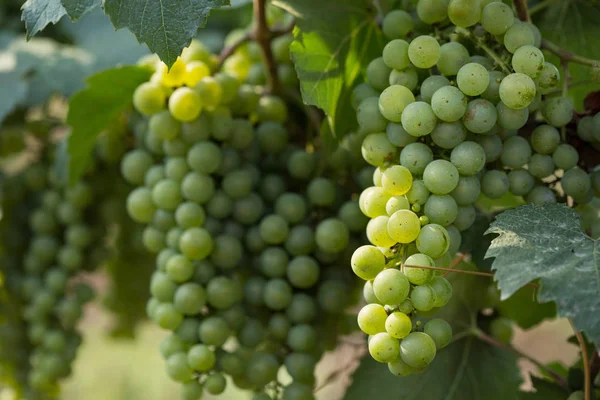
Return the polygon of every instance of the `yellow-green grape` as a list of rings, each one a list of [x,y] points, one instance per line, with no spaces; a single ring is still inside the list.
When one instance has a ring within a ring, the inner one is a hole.
[[[223,93],[222,87],[215,78],[209,76],[201,79],[196,86],[195,89],[199,97],[202,106],[210,110],[211,110],[217,107],[221,101]]]
[[[369,335],[374,335],[378,333],[385,332],[386,328],[386,320],[388,316],[383,306],[378,304],[367,304],[359,311],[357,319],[359,327],[363,332]]]
[[[392,195],[382,188],[373,186],[366,189],[362,192],[359,198],[359,206],[363,214],[371,218],[374,218],[378,216],[387,214],[386,205]]]
[[[385,263],[385,257],[378,248],[374,246],[364,245],[355,250],[351,259],[351,266],[355,274],[359,277],[365,280],[369,280],[373,279],[384,269]]]
[[[416,253],[407,258],[404,264],[405,265],[404,272],[406,276],[411,283],[415,285],[423,285],[427,283],[432,279],[434,275],[434,271],[430,269],[422,268],[415,268],[415,266],[422,266],[431,267],[435,266],[435,261],[430,257],[424,254]]]
[[[162,82],[165,86],[171,87],[175,87],[182,86],[184,83],[186,75],[186,63],[179,57],[171,67],[169,70],[164,63],[161,63],[159,67],[160,75]]]
[[[185,85],[191,88],[195,87],[199,83],[201,79],[210,76],[210,69],[204,62],[200,61],[190,61],[186,66],[186,70],[184,80]]]
[[[133,97],[133,104],[136,110],[141,113],[147,115],[155,114],[165,108],[165,103],[166,97],[162,87],[158,84],[151,82],[145,82],[136,88]]]
[[[421,227],[419,217],[413,212],[409,210],[399,210],[390,216],[388,223],[388,231],[390,235],[396,242],[403,243],[411,243],[418,237]]]
[[[388,168],[383,172],[381,182],[384,189],[392,194],[396,196],[405,194],[411,189],[413,178],[411,173],[405,166],[395,165]]]
[[[400,341],[387,333],[383,332],[384,333],[378,333],[371,337],[368,345],[371,356],[378,362],[387,363],[395,361],[398,358],[400,349]]]
[[[169,99],[169,110],[172,116],[179,121],[185,122],[189,122],[197,118],[201,111],[202,107],[200,97],[197,92],[187,87],[182,87],[175,90]]]
[[[386,204],[386,211],[389,216],[400,210],[410,210],[410,204],[406,196],[394,196],[389,199]]]
[[[387,318],[385,322],[385,326],[386,332],[396,339],[401,339],[409,335],[412,329],[412,322],[410,318],[405,314],[401,312],[392,312]]]
[[[374,245],[380,247],[389,247],[393,246],[396,242],[389,234],[387,228],[389,217],[385,216],[379,216],[370,220],[367,226],[366,231],[367,237],[370,242]]]

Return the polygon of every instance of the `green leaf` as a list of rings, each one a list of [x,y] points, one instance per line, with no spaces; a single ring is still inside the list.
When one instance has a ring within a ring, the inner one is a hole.
[[[552,301],[556,302],[559,316],[572,319],[577,329],[584,331],[596,344],[600,344],[600,265],[598,243],[585,234],[581,227],[579,215],[569,207],[559,204],[527,205],[501,213],[492,224],[488,232],[498,234],[487,253],[487,257],[496,257],[492,268],[496,270],[495,277],[504,300],[528,283],[539,278],[541,287],[538,294],[538,301],[542,303]]]
[[[59,0],[27,0],[22,7],[22,15],[21,19],[25,22],[25,26],[27,31],[27,39],[29,39],[45,28],[49,23],[56,24],[67,12]]]
[[[535,16],[534,21],[539,28],[544,38],[571,52],[594,59],[600,59],[600,48],[597,44],[595,39],[600,37],[600,9],[596,1],[562,0],[553,3],[542,12]],[[600,90],[600,84],[588,84],[576,86],[569,90],[569,94],[574,98],[576,107],[582,111],[583,100],[589,91]],[[570,63],[569,72],[574,82],[590,80],[591,67]],[[559,57],[547,55],[548,60],[554,62],[559,65]]]
[[[516,399],[521,378],[517,364],[517,358],[514,354],[501,350],[470,335],[466,332],[471,326],[478,310],[477,306],[486,289],[486,285],[481,285],[481,277],[457,273],[450,276],[454,293],[452,301],[435,316],[443,318],[453,325],[454,335],[468,334],[439,352],[430,366],[423,374],[402,378],[392,375],[387,369],[387,365],[376,362],[369,356],[364,357],[359,367],[353,376],[353,382],[346,394],[344,400],[380,399],[385,390],[385,398],[391,400],[420,400],[424,399],[439,400],[472,400],[476,399],[495,400]],[[477,269],[471,264],[463,263],[457,268],[462,269]]]
[[[0,72],[0,87],[4,94],[0,96],[0,122],[22,101],[23,101],[27,93],[28,85],[21,79],[20,74],[16,71],[10,71],[8,72]]]
[[[68,15],[70,19],[74,22],[76,21],[89,12],[93,10],[98,7],[102,3],[98,0],[61,0],[62,4]]]
[[[137,66],[129,66],[104,71],[87,78],[88,87],[74,95],[70,100],[67,121],[72,130],[68,138],[69,166],[69,181],[74,183],[84,171],[98,135],[104,130],[123,112],[131,105],[133,93],[138,86],[149,79],[151,74],[151,70]]]
[[[556,317],[556,306],[554,302],[538,303],[535,296],[535,289],[529,286],[526,286],[520,289],[507,299],[499,303],[497,307],[500,314],[513,320],[523,329],[528,329],[538,324],[545,319]]]
[[[519,394],[518,400],[565,400],[569,393],[565,389],[558,385],[545,379],[541,379],[531,375],[532,382],[536,391],[534,392],[523,392]]]
[[[211,10],[230,4],[229,0],[192,0],[188,1],[178,0],[105,0],[104,5],[105,11],[116,29],[127,28],[134,34],[140,43],[145,43],[152,52],[157,54],[163,62],[170,66],[174,63],[184,48],[188,46],[200,27],[204,27],[208,16]]]
[[[461,233],[462,237],[460,251],[464,253],[471,253],[472,261],[480,270],[489,271],[491,268],[491,260],[484,257],[494,235],[484,235],[490,225],[491,217],[489,214],[480,212],[478,211],[473,225]]]
[[[367,65],[373,59],[380,56],[383,46],[382,34],[375,20],[376,10],[363,0],[274,0],[273,4],[286,10],[294,16],[298,27],[294,32],[295,39],[290,48],[291,54],[299,77],[302,96],[305,104],[318,106],[326,113],[334,135],[338,138],[356,128],[356,118],[350,102],[352,89],[359,81],[363,80]]]

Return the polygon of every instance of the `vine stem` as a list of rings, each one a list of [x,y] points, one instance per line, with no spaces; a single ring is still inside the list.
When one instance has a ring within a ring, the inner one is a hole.
[[[591,400],[591,378],[589,356],[588,358],[587,348],[584,337],[581,333],[575,326],[571,318],[568,318],[569,322],[574,332],[579,344],[582,357],[582,361],[584,372],[584,386],[585,384],[584,393],[584,400]]]
[[[505,62],[490,48],[486,44],[485,45],[481,39],[474,37],[470,31],[464,28],[456,26],[455,28],[455,32],[468,38],[475,44],[480,48],[489,56],[493,59],[496,64],[500,66],[503,71],[508,74],[512,72]]]
[[[266,17],[266,0],[253,0],[254,30],[254,39],[260,47],[262,51],[264,60],[267,67],[267,91],[272,93],[279,91],[279,81],[277,73],[277,66],[275,62],[271,47],[272,33],[268,25]]]
[[[543,39],[541,43],[541,48],[545,49],[558,56],[562,61],[567,62],[572,62],[593,67],[600,67],[600,60],[591,59],[586,57],[581,56],[570,52],[547,40]]]
[[[527,0],[513,0],[513,3],[515,7],[517,14],[518,18],[522,21],[527,22],[531,22],[530,18],[529,11],[527,3]]]
[[[549,375],[559,384],[564,388],[569,389],[568,382],[564,378],[548,367],[543,364],[539,361],[524,353],[518,349],[511,345],[503,343],[491,337],[479,329],[474,327],[473,333],[477,338],[487,343],[506,351],[511,352],[516,355],[529,361],[541,370]],[[589,398],[585,399],[589,400]]]

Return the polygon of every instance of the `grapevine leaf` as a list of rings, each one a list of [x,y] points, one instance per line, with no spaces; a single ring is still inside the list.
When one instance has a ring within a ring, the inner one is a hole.
[[[507,299],[499,303],[497,307],[500,314],[513,320],[523,329],[528,329],[538,324],[548,318],[553,318],[556,314],[556,305],[552,302],[543,303],[541,304],[536,301],[535,295],[535,291],[531,286],[526,286],[520,289]]]
[[[305,104],[318,106],[326,113],[334,135],[339,138],[356,127],[355,113],[351,106],[351,90],[364,76],[368,63],[373,59],[381,55],[383,44],[382,35],[375,19],[375,8],[363,0],[274,0],[273,4],[286,10],[296,18],[297,28],[294,33],[295,39],[290,48],[291,54],[299,77],[302,96]]]
[[[68,138],[69,166],[69,182],[76,181],[84,171],[91,152],[94,146],[96,137],[105,129],[123,112],[130,106],[133,94],[137,86],[150,78],[151,70],[137,66],[128,66],[107,70],[94,75],[87,79],[88,87],[77,93],[70,100],[67,122],[72,127],[72,131]]]
[[[491,260],[483,258],[489,246],[494,235],[483,235],[489,227],[491,220],[491,216],[486,213],[478,212],[473,225],[466,230],[462,232],[462,238],[460,251],[464,253],[471,253],[472,261],[482,270],[489,271],[491,267]]]
[[[0,96],[0,122],[22,101],[23,101],[27,93],[28,86],[26,82],[22,80],[17,71],[7,71],[5,72],[0,72],[0,86],[5,95]]]
[[[518,400],[563,400],[567,397],[569,393],[565,389],[558,385],[545,379],[538,378],[534,376],[531,376],[532,382],[536,390],[535,392],[523,392],[519,394]]]
[[[46,27],[50,23],[55,24],[67,13],[60,0],[27,0],[22,7],[22,15],[21,19],[25,22],[28,40]]]
[[[89,12],[93,10],[98,7],[102,3],[98,0],[61,0],[62,5],[66,11],[70,19],[74,22],[76,21]]]
[[[594,38],[600,37],[600,8],[595,1],[568,0],[554,2],[542,12],[535,16],[534,21],[539,28],[543,37],[571,52],[594,59],[600,59],[600,47],[596,43]],[[576,106],[581,110],[583,103],[583,99],[590,90],[600,90],[600,84],[588,83],[584,85],[575,86],[569,90],[569,94],[574,98]],[[574,82],[590,81],[590,67],[573,63],[569,63],[569,72]],[[558,64],[558,57],[547,54],[548,60]]]
[[[170,66],[174,63],[184,48],[188,46],[200,27],[204,27],[211,10],[230,4],[229,0],[193,0],[189,1],[175,0],[105,0],[104,5],[105,12],[116,29],[127,28],[134,34],[140,43],[145,43],[152,52],[157,54],[163,62]]]
[[[486,256],[495,258],[492,268],[496,271],[495,276],[503,299],[510,297],[528,282],[539,279],[541,287],[538,294],[538,301],[542,303],[552,301],[556,302],[559,316],[572,319],[576,328],[585,332],[596,344],[600,344],[600,261],[598,255],[598,243],[585,234],[581,227],[579,215],[569,207],[558,204],[547,204],[543,205],[527,205],[501,213],[492,224],[488,232],[500,235],[493,240]]]
[[[387,370],[387,366],[376,362],[369,356],[364,357],[359,367],[353,376],[353,382],[345,396],[345,400],[377,399],[381,397],[381,389],[385,388],[386,397],[392,400],[418,400],[422,399],[467,400],[477,399],[502,400],[517,398],[521,378],[515,355],[492,346],[468,334],[440,351],[428,369],[420,375],[401,378],[394,376]],[[449,304],[440,310],[436,317],[444,318],[453,325],[454,335],[466,334],[475,316],[482,297],[485,295],[486,285],[481,285],[481,280],[477,276],[462,274],[450,276],[454,294]],[[476,269],[470,264],[463,263],[456,268],[464,269]]]

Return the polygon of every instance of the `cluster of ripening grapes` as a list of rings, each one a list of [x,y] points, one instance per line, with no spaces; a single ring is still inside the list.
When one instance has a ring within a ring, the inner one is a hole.
[[[232,56],[235,62],[224,61],[222,72],[216,72],[213,56],[198,42],[193,42],[169,72],[159,63],[151,80],[139,86],[134,95],[134,107],[143,116],[139,125],[138,148],[126,154],[121,163],[122,176],[137,187],[127,197],[127,212],[136,221],[146,225],[143,235],[144,246],[156,256],[156,270],[152,277],[147,312],[152,320],[171,333],[160,346],[169,377],[181,384],[181,397],[186,400],[198,400],[203,393],[222,394],[226,388],[228,375],[237,387],[256,391],[256,399],[282,398],[288,400],[313,399],[314,367],[327,346],[336,342],[341,313],[349,304],[353,277],[348,265],[353,232],[362,233],[367,222],[355,200],[344,203],[337,182],[317,174],[318,154],[305,151],[302,139],[294,144],[292,115],[284,101],[277,96],[261,94],[261,87],[247,82],[249,68],[238,68],[242,64],[252,61],[245,46]],[[283,365],[293,381],[278,384],[278,373]]]
[[[536,26],[517,20],[511,6],[499,1],[461,0],[419,0],[413,8],[390,11],[383,20],[383,31],[388,40],[381,57],[374,59],[367,67],[367,81],[355,88],[352,99],[363,140],[362,155],[367,162],[377,168],[373,176],[373,186],[363,191],[360,197],[360,209],[371,219],[366,230],[371,245],[361,246],[352,256],[352,268],[357,275],[366,281],[364,295],[368,305],[361,310],[358,319],[361,329],[369,335],[369,350],[375,360],[388,363],[391,373],[402,375],[420,372],[434,359],[437,350],[450,343],[451,326],[443,320],[434,319],[426,323],[411,318],[445,305],[451,296],[450,284],[431,270],[414,266],[446,266],[461,244],[461,232],[473,225],[476,215],[475,202],[482,194],[493,199],[501,198],[509,192],[533,203],[554,202],[558,189],[579,203],[590,202],[595,192],[590,175],[578,166],[578,153],[571,144],[561,143],[560,129],[571,121],[574,110],[570,99],[555,94],[561,76],[555,65],[546,61],[540,48],[541,38]],[[593,137],[599,117],[585,117],[579,125],[584,136]],[[536,123],[532,132],[519,132],[530,121]]]
[[[105,179],[113,180],[117,177],[101,158],[94,166],[97,179],[85,179],[68,188],[59,181],[49,160],[56,148],[48,143],[40,157],[42,161],[35,161],[19,174],[3,177],[1,207],[4,217],[0,226],[1,271],[5,279],[2,296],[8,301],[3,312],[2,331],[15,340],[1,340],[3,372],[11,375],[2,381],[19,392],[23,392],[27,399],[45,398],[58,392],[60,380],[68,376],[82,338],[75,327],[82,316],[83,306],[94,297],[94,290],[85,283],[73,281],[80,272],[95,270],[107,256],[103,241],[108,214],[104,208],[106,199],[111,190]]]

